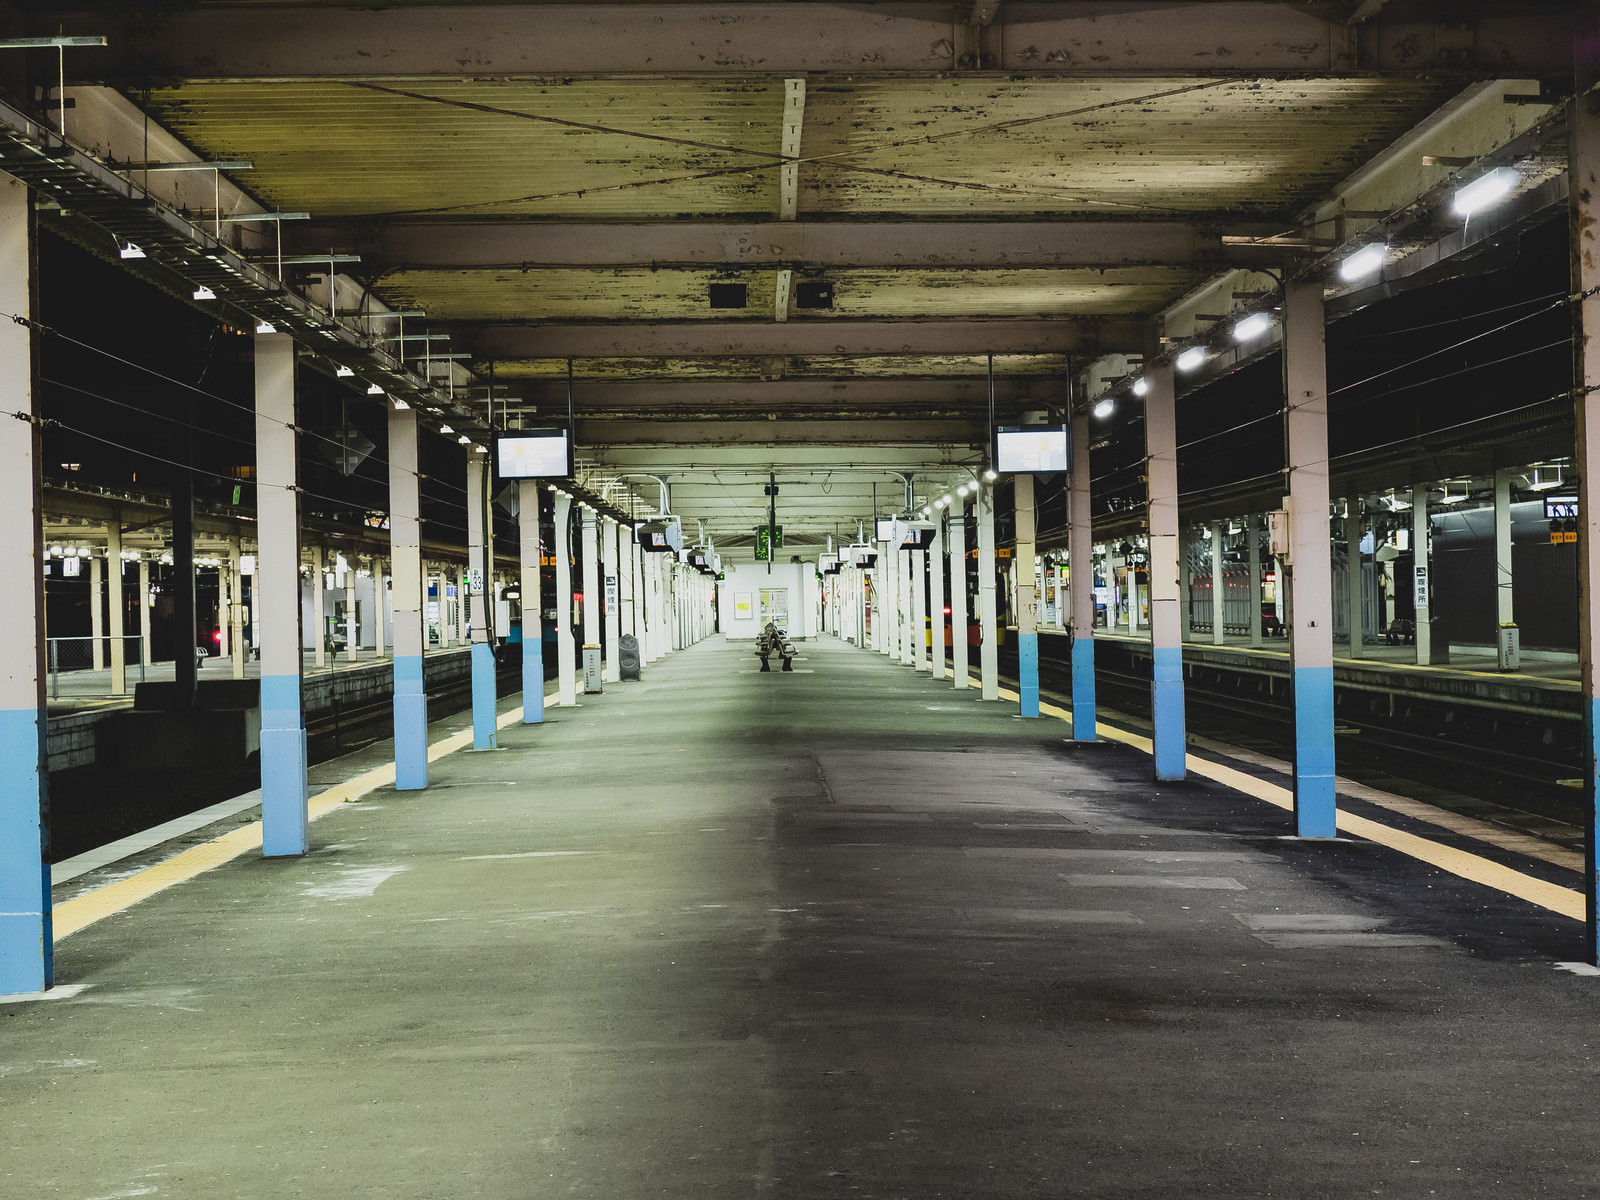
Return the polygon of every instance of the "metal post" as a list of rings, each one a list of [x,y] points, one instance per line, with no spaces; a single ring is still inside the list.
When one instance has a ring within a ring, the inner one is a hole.
[[[1285,283],[1284,346],[1288,482],[1290,633],[1295,728],[1294,791],[1297,834],[1310,839],[1336,837],[1331,547],[1324,299],[1321,280]]]
[[[1520,649],[1515,621],[1511,499],[1511,479],[1517,472],[1513,469],[1503,468],[1496,471],[1494,483],[1497,638],[1497,669],[1504,671],[1520,670]]]
[[[980,624],[980,658],[981,700],[998,700],[998,649],[996,627],[995,514],[993,486],[981,486],[977,495],[978,537],[978,608]]]
[[[326,567],[326,548],[319,543],[313,550],[311,587],[313,623],[314,627],[313,666],[320,669],[326,665],[326,621],[325,617]]]
[[[913,668],[919,672],[927,668],[928,657],[927,630],[929,626],[927,614],[926,553],[921,550],[909,551],[911,595],[911,628]]]
[[[421,790],[428,784],[427,731],[427,700],[423,665],[426,638],[424,580],[420,543],[420,477],[418,428],[415,409],[388,411],[389,502],[394,654],[392,665],[396,789]],[[375,578],[375,595],[381,587],[381,578]]]
[[[98,671],[105,668],[104,640],[105,636],[104,621],[105,596],[104,575],[104,563],[97,549],[92,548],[89,561],[90,577],[91,670]]]
[[[556,631],[558,670],[558,698],[562,706],[576,705],[576,686],[575,682],[576,650],[574,639],[571,557],[571,516],[572,496],[557,492],[554,503],[554,527],[553,550],[556,560]]]
[[[1226,590],[1224,548],[1224,537],[1225,525],[1221,522],[1213,522],[1210,527],[1211,534],[1210,545],[1213,621],[1212,640],[1214,645],[1225,645],[1226,619]]]
[[[1150,385],[1145,398],[1145,427],[1147,458],[1148,566],[1152,660],[1152,721],[1155,776],[1159,781],[1182,780],[1186,774],[1186,726],[1180,617],[1178,612],[1179,568],[1179,526],[1174,371],[1170,363],[1163,362],[1151,367],[1145,376]],[[1130,580],[1135,580],[1130,611],[1137,614],[1138,600],[1135,571],[1130,569]]]
[[[1072,470],[1069,480],[1069,579],[1073,636],[1071,658],[1072,726],[1074,741],[1092,741],[1096,739],[1095,626],[1096,607],[1091,496],[1089,419],[1087,408],[1074,412],[1071,421]]]
[[[946,632],[949,627],[945,611],[944,515],[942,510],[937,521],[929,553],[929,570],[928,577],[930,592],[929,608],[931,616],[930,644],[932,676],[936,681],[945,677],[945,658]]]
[[[485,454],[474,449],[467,456],[468,554],[467,585],[471,647],[470,652],[474,750],[489,750],[497,747],[497,683],[487,604],[490,570],[487,545],[487,483]]]
[[[0,321],[0,408],[28,419],[0,421],[0,509],[7,517],[0,530],[5,560],[17,574],[0,593],[0,624],[8,633],[0,642],[0,994],[42,992],[53,985],[53,940],[46,798],[44,601],[39,448],[32,384],[32,333],[25,322]],[[0,310],[26,318],[33,310],[33,215],[26,185],[0,174]]]
[[[949,531],[950,540],[949,573],[951,616],[952,676],[954,689],[966,689],[969,685],[968,601],[967,592],[966,544],[966,495],[959,491],[954,497],[950,510]]]
[[[256,334],[255,343],[258,549],[255,588],[261,625],[260,732],[263,850],[265,856],[302,855],[308,846],[306,733],[302,705],[302,651],[300,587],[300,512],[296,454],[295,349],[292,338],[283,334]],[[313,594],[321,593],[321,573],[314,582]]]
[[[1252,513],[1244,517],[1249,576],[1249,595],[1250,615],[1249,619],[1250,645],[1256,648],[1263,646],[1262,587],[1262,566],[1260,552],[1260,534],[1257,515]]]
[[[1431,523],[1428,505],[1428,488],[1424,485],[1415,485],[1412,490],[1412,521],[1413,577],[1410,583],[1413,592],[1415,640],[1415,662],[1420,665],[1428,665],[1432,659],[1431,599],[1432,587],[1430,564]]]
[[[538,480],[529,478],[518,481],[519,559],[521,606],[523,714],[525,724],[542,723],[544,718],[544,689],[540,497]]]
[[[346,661],[353,663],[357,661],[359,644],[361,639],[357,610],[357,598],[356,589],[357,573],[355,561],[347,560],[345,575],[345,610]]]
[[[126,694],[125,599],[123,572],[125,565],[122,556],[122,535],[120,509],[113,508],[108,524],[107,543],[107,569],[109,573],[109,630],[110,694],[117,697]]]
[[[1037,618],[1036,545],[1036,511],[1033,476],[1017,475],[1013,480],[1015,526],[1016,614],[1018,654],[1019,711],[1022,717],[1039,717],[1040,709]]]
[[[228,611],[222,618],[230,633],[232,678],[244,679],[246,654],[244,631],[244,612],[243,578],[241,566],[242,550],[240,537],[235,535],[228,538],[228,556],[229,600]]]
[[[1364,574],[1361,544],[1364,535],[1360,496],[1351,496],[1346,499],[1347,509],[1345,525],[1349,607],[1349,656],[1353,659],[1362,657],[1363,641],[1363,615],[1362,610]]]

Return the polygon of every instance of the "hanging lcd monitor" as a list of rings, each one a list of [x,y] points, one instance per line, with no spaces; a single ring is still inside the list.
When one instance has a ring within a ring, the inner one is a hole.
[[[566,478],[572,474],[571,445],[567,430],[549,428],[523,430],[502,435],[497,441],[497,468],[500,479],[547,478]]]
[[[1069,471],[1070,465],[1068,430],[1063,426],[1036,426],[1014,427],[1001,426],[996,429],[994,467],[1000,474],[1037,474]]]

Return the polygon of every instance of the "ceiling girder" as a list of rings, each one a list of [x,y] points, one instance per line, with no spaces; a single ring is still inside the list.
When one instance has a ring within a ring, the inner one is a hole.
[[[1008,3],[984,32],[982,56],[973,61],[967,7],[956,5],[753,3],[469,5],[358,8],[251,6],[150,13],[144,10],[41,14],[32,24],[45,32],[105,34],[109,46],[72,57],[67,69],[81,77],[142,86],[165,79],[506,75],[825,73],[886,75],[986,69],[1008,74],[1221,76],[1450,72],[1462,76],[1571,75],[1570,13],[1529,3],[1513,11],[1464,13],[1456,0],[1381,10],[1359,24],[1280,0],[1150,4],[1147,0],[1116,0],[1084,5]]]
[[[951,455],[951,463],[965,461],[984,440],[983,418],[919,420],[865,418],[849,421],[827,418],[818,420],[792,419],[767,420],[737,419],[686,421],[671,418],[653,419],[592,420],[578,417],[576,441],[581,455],[587,446],[603,446],[608,454],[622,447],[707,448],[740,446],[754,449],[801,447],[851,447],[853,462],[872,459],[872,443],[903,444],[914,438],[932,445],[960,448],[964,453]]]
[[[577,411],[594,417],[609,409],[629,411],[656,410],[682,417],[703,412],[741,411],[765,422],[767,413],[806,410],[863,412],[892,410],[904,414],[986,404],[990,385],[982,376],[938,379],[859,378],[845,379],[703,380],[585,380],[574,387]],[[1028,399],[1046,399],[1065,392],[1066,380],[997,378],[993,389],[997,402],[1005,404]],[[565,411],[568,384],[564,381],[529,383],[523,389],[523,402],[550,412]]]

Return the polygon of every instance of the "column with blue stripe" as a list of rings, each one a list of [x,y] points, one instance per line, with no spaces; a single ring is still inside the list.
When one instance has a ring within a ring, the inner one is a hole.
[[[1071,686],[1073,741],[1094,741],[1096,736],[1095,646],[1094,639],[1096,609],[1093,548],[1088,409],[1073,412],[1071,423],[1071,472],[1068,483],[1068,564],[1073,636],[1071,654]]]
[[[1321,279],[1285,283],[1284,325],[1289,537],[1288,576],[1293,701],[1295,730],[1294,798],[1297,835],[1308,838],[1333,838],[1336,834],[1331,536],[1324,296]]]
[[[466,599],[470,632],[470,662],[474,750],[487,750],[497,748],[496,704],[497,696],[495,663],[489,637],[487,598],[490,579],[486,524],[488,504],[485,452],[475,447],[468,447],[467,462],[468,566]]]
[[[1145,398],[1149,600],[1152,653],[1152,695],[1153,751],[1156,779],[1167,781],[1183,780],[1186,774],[1186,724],[1181,639],[1180,586],[1180,554],[1174,372],[1170,361],[1153,364],[1145,375],[1149,385]]]
[[[418,430],[415,410],[390,408],[388,419],[393,642],[393,719],[395,754],[395,785],[398,790],[421,790],[428,785],[427,737],[427,700],[424,683],[423,660],[424,649],[423,578],[420,544],[420,518]]]
[[[260,761],[264,855],[271,857],[302,855],[308,847],[307,780],[308,759],[302,698],[301,555],[295,407],[295,346],[291,337],[276,332],[254,336],[257,476],[258,556],[255,583],[257,616],[260,624]],[[324,583],[319,576],[313,579],[313,592],[320,591]]]

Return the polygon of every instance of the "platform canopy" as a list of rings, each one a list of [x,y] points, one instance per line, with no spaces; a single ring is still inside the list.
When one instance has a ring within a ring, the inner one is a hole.
[[[1174,1],[751,3],[405,4],[383,7],[264,3],[16,5],[6,23],[21,33],[105,34],[105,48],[68,52],[69,131],[152,122],[199,159],[250,161],[228,195],[261,210],[310,214],[280,228],[291,255],[359,255],[359,265],[337,267],[365,296],[416,314],[407,329],[448,335],[430,346],[467,385],[496,384],[493,417],[517,425],[576,422],[578,453],[591,488],[653,500],[664,476],[676,511],[728,549],[750,541],[775,473],[787,547],[803,550],[871,518],[873,485],[884,511],[934,498],[984,464],[989,423],[1031,413],[1064,420],[1073,373],[1095,359],[1155,354],[1248,306],[1272,310],[1272,272],[1328,270],[1344,246],[1404,221],[1420,254],[1453,231],[1417,227],[1419,203],[1496,164],[1507,146],[1529,194],[1561,174],[1558,102],[1570,88],[1575,3]],[[203,214],[212,183],[194,180],[187,198]]]

